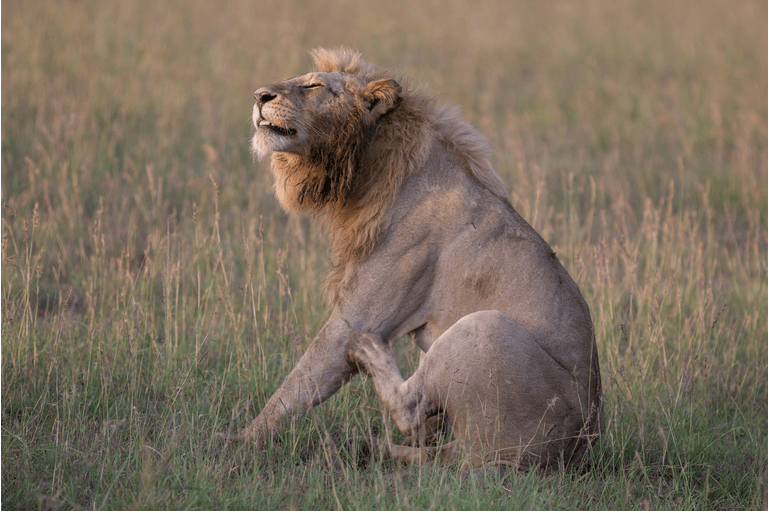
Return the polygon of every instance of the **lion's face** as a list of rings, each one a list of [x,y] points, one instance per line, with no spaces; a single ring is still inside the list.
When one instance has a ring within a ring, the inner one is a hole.
[[[252,120],[256,130],[252,140],[252,150],[259,160],[273,152],[290,152],[309,157],[313,150],[328,141],[339,140],[340,131],[360,130],[375,124],[378,119],[396,105],[401,88],[395,81],[390,79],[368,82],[357,74],[329,72],[316,72],[295,77],[286,81],[262,87],[255,92],[256,101],[253,108]]]
[[[271,171],[275,179],[275,193],[286,210],[298,211],[346,201],[355,184],[356,177],[376,134],[378,121],[400,104],[401,86],[393,79],[369,79],[355,73],[333,72],[317,72],[298,76],[283,82],[262,87],[255,92],[256,101],[252,114],[255,131],[252,141],[252,150],[259,160],[272,153]]]

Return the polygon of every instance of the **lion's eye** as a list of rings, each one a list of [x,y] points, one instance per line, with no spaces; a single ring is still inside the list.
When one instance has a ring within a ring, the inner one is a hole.
[[[322,87],[325,85],[321,83],[315,83],[313,84],[309,84],[301,86],[304,89],[310,89]]]

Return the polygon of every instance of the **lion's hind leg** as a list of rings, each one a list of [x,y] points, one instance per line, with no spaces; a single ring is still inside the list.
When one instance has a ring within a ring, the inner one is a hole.
[[[443,411],[427,418],[416,433],[406,437],[403,442],[403,445],[410,446],[437,446],[443,444],[449,435],[450,431],[450,424]]]
[[[387,441],[375,438],[357,437],[348,441],[348,445],[355,443],[363,443],[368,454],[378,454],[384,459],[395,460],[408,465],[415,464],[423,466],[431,465],[437,462],[441,466],[449,465],[462,460],[464,454],[457,440],[440,446],[414,447],[394,444]]]
[[[350,337],[349,346],[349,357],[369,378],[372,382],[379,398],[384,407],[393,419],[400,431],[407,436],[417,435],[427,418],[437,413],[437,408],[428,398],[424,392],[422,381],[417,373],[408,380],[404,381],[396,364],[395,358],[389,347],[384,343],[379,336],[367,333],[356,337]]]

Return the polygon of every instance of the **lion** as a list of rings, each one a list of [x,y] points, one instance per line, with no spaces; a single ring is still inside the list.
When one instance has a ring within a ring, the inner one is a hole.
[[[451,107],[441,105],[426,92],[409,90],[391,73],[376,68],[350,48],[311,50],[317,70],[260,88],[254,94],[252,151],[258,160],[270,157],[276,197],[287,212],[311,212],[327,232],[332,261],[324,287],[333,312],[298,362],[252,423],[235,437],[261,446],[293,420],[325,401],[361,370],[369,375],[382,402],[405,434],[415,434],[439,414],[447,417],[457,442],[438,449],[381,444],[387,455],[409,462],[461,460],[472,467],[494,462],[524,467],[573,464],[604,430],[603,399],[597,348],[589,309],[578,288],[549,245],[512,207],[504,182],[491,166],[488,142]],[[388,349],[408,335],[423,352],[417,372],[404,383]]]

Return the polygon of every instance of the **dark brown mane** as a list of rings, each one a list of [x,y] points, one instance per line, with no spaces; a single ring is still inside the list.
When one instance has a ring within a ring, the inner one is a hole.
[[[360,116],[350,116],[332,144],[326,144],[326,141],[312,149],[308,158],[308,168],[317,172],[309,172],[301,184],[299,199],[301,205],[305,199],[310,201],[316,209],[322,208],[331,203],[345,204],[356,182],[356,178],[363,175],[361,168],[363,160],[371,145],[376,131],[376,127],[366,125],[361,121]]]

